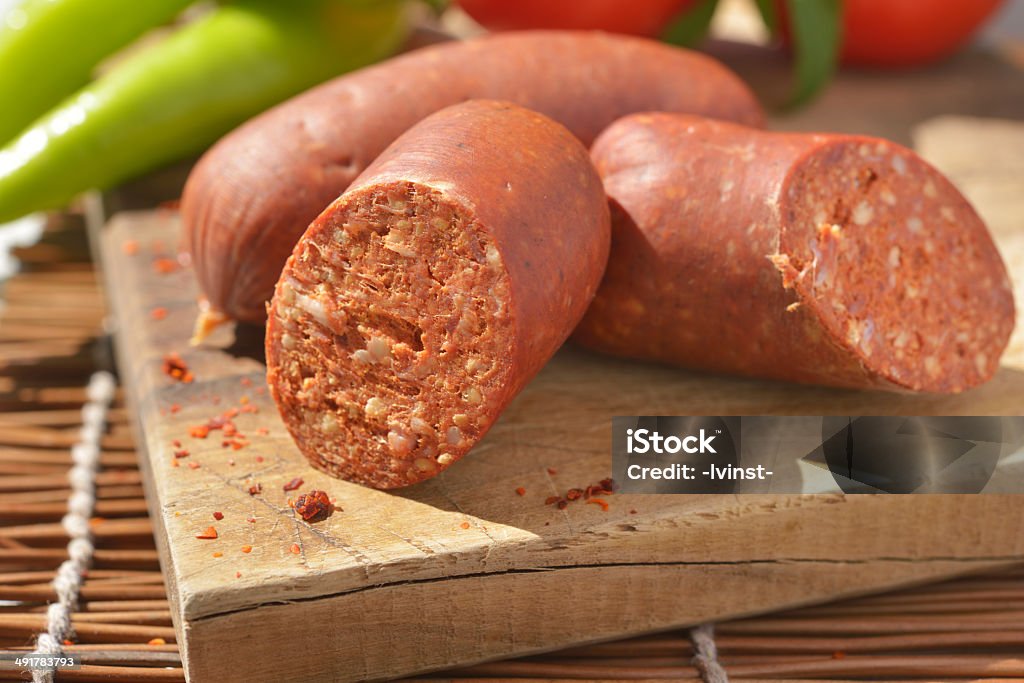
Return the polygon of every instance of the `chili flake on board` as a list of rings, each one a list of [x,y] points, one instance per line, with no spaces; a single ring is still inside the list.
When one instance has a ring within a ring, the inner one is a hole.
[[[191,383],[194,378],[185,361],[176,353],[167,353],[162,360],[162,372],[169,377],[176,381],[184,383]]]
[[[575,488],[568,489],[565,496],[550,496],[545,501],[545,505],[555,505],[560,510],[565,510],[569,503],[582,499],[586,502],[600,505],[605,512],[609,507],[607,502],[593,496],[600,495],[604,496],[613,494],[616,487],[614,480],[607,477],[596,484],[589,485],[585,489]]]
[[[153,260],[152,265],[154,271],[158,274],[166,275],[167,274],[173,273],[180,269],[181,265],[176,259],[165,257],[161,257]]]
[[[320,521],[327,518],[334,511],[334,506],[331,502],[326,492],[319,490],[313,490],[308,493],[300,495],[295,502],[294,508],[296,513],[304,520],[308,522]]]

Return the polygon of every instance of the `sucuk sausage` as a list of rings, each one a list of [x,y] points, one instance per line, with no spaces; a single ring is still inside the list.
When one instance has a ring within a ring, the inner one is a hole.
[[[472,101],[442,110],[422,121],[394,142],[305,232],[285,265],[269,310],[266,344],[269,387],[288,429],[311,464],[331,474],[382,489],[405,486],[438,474],[465,454],[488,430],[501,411],[562,344],[585,311],[605,269],[610,239],[610,215],[603,189],[586,149],[562,126],[540,114],[504,102]]]
[[[200,286],[214,312],[210,315],[262,323],[266,304],[294,243],[320,211],[340,194],[367,165],[407,128],[439,109],[472,98],[508,100],[550,116],[568,127],[586,146],[612,121],[629,113],[651,110],[689,112],[762,126],[763,111],[744,83],[725,67],[707,56],[645,39],[586,32],[539,31],[502,34],[425,48],[327,83],[266,112],[225,137],[202,158],[189,177],[181,205],[186,249],[190,251]]]
[[[982,221],[965,198],[940,173],[909,150],[885,140],[846,135],[771,133],[696,117],[656,113],[627,116],[604,131],[591,150],[612,204],[613,228],[612,256],[597,296],[573,337],[581,345],[604,352],[717,372],[848,387],[956,393],[981,383],[993,376],[1014,324],[1014,305],[1007,271]]]

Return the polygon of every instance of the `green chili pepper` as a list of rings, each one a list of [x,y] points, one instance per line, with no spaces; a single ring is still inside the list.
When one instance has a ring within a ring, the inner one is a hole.
[[[372,3],[359,0],[240,0],[215,10],[160,42],[130,56],[94,83],[78,93],[38,121],[0,153],[0,223],[37,210],[59,206],[87,188],[105,189],[133,176],[199,152],[241,122],[272,105],[333,76],[383,58],[397,48],[407,29],[405,3],[398,0],[382,0]]]
[[[24,0],[0,17],[0,104],[0,144],[8,142],[37,118],[55,106],[71,93],[88,83],[95,67],[104,59],[132,41],[148,29],[165,23],[190,4],[193,0]]]

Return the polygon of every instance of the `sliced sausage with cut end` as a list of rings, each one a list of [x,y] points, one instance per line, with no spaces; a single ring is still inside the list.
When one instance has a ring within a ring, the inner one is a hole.
[[[401,487],[434,476],[462,457],[486,433],[503,409],[561,345],[582,316],[599,283],[607,258],[610,236],[610,214],[601,183],[585,149],[563,126],[540,114],[504,102],[471,101],[431,115],[397,140],[313,223],[299,241],[280,278],[270,309],[266,341],[269,387],[289,430],[310,463],[331,474],[379,488]]]
[[[227,317],[260,323],[265,319],[265,304],[295,243],[314,218],[332,201],[399,135],[431,113],[472,98],[509,100],[560,121],[587,146],[612,121],[627,114],[646,110],[688,112],[762,126],[764,113],[746,85],[732,72],[709,56],[650,40],[592,32],[530,31],[494,35],[428,47],[328,82],[257,117],[224,138],[203,156],[188,178],[181,206],[186,249],[191,253],[200,287],[210,306],[205,318]]]
[[[623,118],[603,133],[591,150],[613,206],[613,254],[598,294],[573,338],[582,345],[605,352],[712,371],[837,386],[956,393],[992,378],[1013,327],[1015,313],[1008,273],[984,225],[970,204],[945,177],[909,150],[885,140],[845,135],[772,133],[686,115],[642,114]]]

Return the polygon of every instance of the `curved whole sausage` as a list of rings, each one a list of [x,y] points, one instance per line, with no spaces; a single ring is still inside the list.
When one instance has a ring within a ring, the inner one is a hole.
[[[846,135],[774,133],[683,115],[641,113],[616,122],[597,139],[591,151],[612,203],[613,229],[612,255],[600,290],[573,338],[580,344],[603,352],[719,372],[837,386],[956,393],[983,382],[993,376],[1014,325],[1014,306],[1008,274],[986,228],[970,204],[945,177],[909,150],[884,140]]]
[[[265,306],[290,251],[309,223],[331,202],[399,135],[426,116],[444,107],[476,97],[509,100],[560,121],[587,146],[610,122],[629,113],[652,110],[696,113],[762,126],[763,111],[743,81],[710,57],[650,40],[588,32],[540,31],[502,34],[424,48],[324,84],[260,115],[221,140],[202,158],[189,177],[181,203],[186,248],[191,252],[200,286],[211,307],[210,319],[223,316],[260,323],[266,316]]]
[[[607,261],[610,233],[609,208],[601,183],[584,146],[562,126],[542,115],[505,102],[473,101],[442,110],[422,121],[394,142],[304,233],[287,262],[270,306],[266,340],[269,387],[289,431],[311,464],[331,474],[379,488],[399,487],[429,478],[456,462],[485,434],[502,410],[564,342],[589,305]]]

